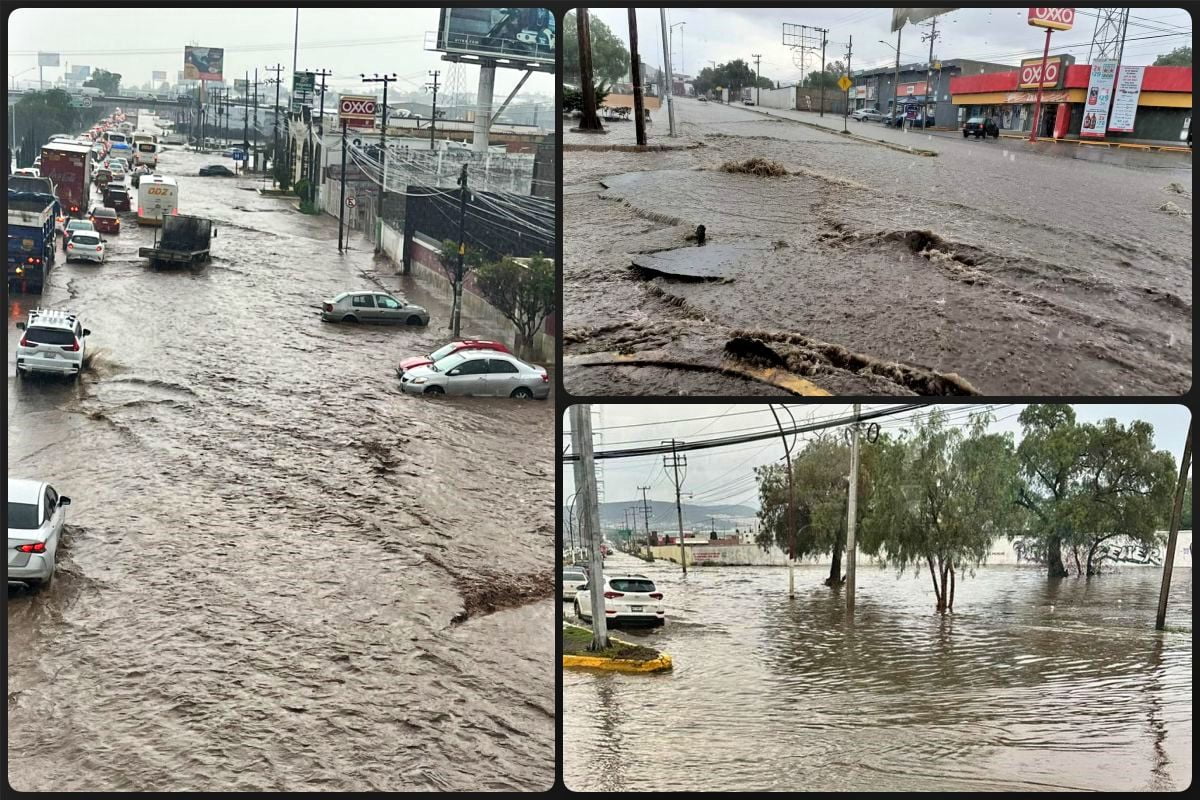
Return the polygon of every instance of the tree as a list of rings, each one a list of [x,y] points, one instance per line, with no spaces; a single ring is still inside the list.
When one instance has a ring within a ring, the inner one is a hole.
[[[118,73],[114,73],[101,69],[94,69],[90,77],[83,84],[84,87],[90,87],[99,88],[104,95],[115,95],[119,94],[119,89],[122,76]]]
[[[517,327],[519,338],[518,351],[529,352],[532,348],[533,340],[548,315],[555,309],[556,293],[555,271],[553,262],[538,253],[524,264],[510,257],[478,267],[476,276],[477,284],[485,299]]]
[[[762,88],[773,88],[774,84],[768,78],[764,77],[760,81],[753,69],[748,63],[741,59],[736,60],[719,65],[714,68],[708,67],[703,68],[693,81],[693,86],[698,94],[705,94],[719,87],[729,88],[732,97],[744,87],[762,86]]]
[[[458,256],[459,242],[447,239],[442,242],[439,254],[439,260],[443,268],[444,273],[453,288],[455,284],[455,277],[458,266]],[[465,278],[466,274],[482,265],[485,260],[483,253],[480,249],[464,244],[463,269]]]
[[[1169,514],[1174,482],[1175,461],[1168,452],[1153,450],[1153,427],[1139,420],[1125,427],[1110,418],[1099,424],[1079,424],[1071,406],[1053,404],[1029,405],[1019,416],[1025,435],[1017,451],[1023,483],[1016,502],[1029,511],[1029,533],[1046,559],[1049,577],[1066,577],[1069,573],[1061,556],[1064,546],[1073,554],[1077,572],[1091,576],[1099,573],[1094,553],[1104,541],[1121,535],[1149,545],[1157,543],[1157,531]],[[1086,566],[1079,550],[1086,550]]]
[[[17,103],[15,113],[18,134],[22,144],[18,160],[22,166],[30,166],[48,137],[52,134],[76,130],[83,127],[84,114],[96,114],[93,110],[72,108],[70,94],[60,89],[25,93]]]
[[[591,15],[589,22],[591,41],[593,78],[610,84],[622,81],[631,71],[630,53],[623,43],[602,20]],[[564,30],[558,41],[563,42],[563,81],[578,85],[580,77],[578,36],[574,11],[565,15]]]
[[[1191,530],[1192,526],[1192,489],[1190,481],[1186,487],[1182,506],[1180,528],[1183,530]]]
[[[1166,54],[1158,57],[1152,66],[1181,66],[1190,67],[1192,64],[1192,52],[1190,46],[1182,46]]]
[[[563,103],[562,108],[564,112],[582,111],[583,106],[583,95],[581,90],[574,88],[568,88],[564,87],[563,94]],[[601,83],[594,86],[597,107],[602,106],[609,93],[610,88]]]
[[[948,425],[943,411],[935,410],[928,419],[898,438],[882,438],[876,445],[878,462],[870,495],[864,503],[861,540],[863,552],[903,569],[928,566],[936,598],[936,610],[940,613],[952,612],[958,571],[980,565],[989,553],[993,539],[1008,532],[1017,517],[1015,499],[1019,484],[1011,434],[987,434],[990,414],[974,415],[964,427]]]

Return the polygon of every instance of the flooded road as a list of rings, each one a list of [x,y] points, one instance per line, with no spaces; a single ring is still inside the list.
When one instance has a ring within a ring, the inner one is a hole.
[[[704,146],[668,152],[568,152],[564,160],[564,382],[573,393],[606,393],[613,383],[610,366],[572,366],[571,357],[602,352],[636,353],[668,340],[684,360],[713,367],[726,340],[745,333],[771,343],[800,336],[807,354],[777,353],[795,371],[834,393],[930,394],[939,384],[918,373],[941,375],[982,394],[1180,394],[1191,383],[1191,167],[1179,154],[1146,155],[1111,163],[1041,153],[1004,140],[967,140],[857,125],[850,132],[937,150],[936,158],[914,155],[737,107],[679,102],[681,141]],[[668,253],[707,275],[719,260],[719,280],[664,275],[632,266],[647,253],[661,260]],[[774,178],[721,170],[724,165],[758,157],[780,164],[788,174]],[[677,393],[714,394],[707,374],[677,370]],[[706,247],[743,248],[750,254],[730,264],[726,255],[708,257]],[[698,224],[706,226],[706,246],[687,240]],[[623,381],[622,389],[656,391],[657,380],[641,390],[637,381]],[[916,378],[892,375],[888,365],[907,366]],[[1147,158],[1160,158],[1158,169],[1144,166]]]
[[[674,660],[673,672],[643,676],[564,669],[564,779],[569,789],[587,791],[721,790],[894,791],[1183,790],[1192,781],[1191,568],[1175,570],[1166,633],[1153,631],[1160,571],[1131,567],[1096,579],[1049,582],[1038,568],[986,567],[959,584],[952,616],[935,615],[928,577],[859,567],[856,620],[845,620],[844,598],[819,585],[829,566],[798,567],[795,599],[788,601],[785,568],[698,568],[683,579],[676,565],[615,554],[606,560],[606,570],[627,569],[650,576],[665,595],[668,622],[661,629],[617,631],[618,637],[666,650]]]
[[[228,159],[173,150],[162,155],[160,170],[180,180],[180,212],[216,219],[212,264],[198,272],[152,272],[136,252],[154,237],[125,214],[120,235],[110,235],[107,264],[56,264],[44,296],[11,295],[8,305],[9,476],[47,479],[72,500],[56,580],[45,592],[10,587],[8,607],[9,783],[22,790],[142,790],[323,791],[547,788],[554,780],[552,404],[471,398],[437,402],[401,395],[394,370],[401,356],[429,352],[447,339],[448,307],[373,257],[370,244],[354,235],[351,253],[338,255],[336,219],[299,215],[286,200],[259,197],[260,180],[196,177],[198,167]],[[36,304],[76,310],[90,329],[89,366],[79,383],[14,377],[15,324]],[[319,302],[342,290],[378,287],[396,290],[431,311],[429,328],[343,327],[319,321]],[[464,319],[464,335],[494,333],[473,319]]]

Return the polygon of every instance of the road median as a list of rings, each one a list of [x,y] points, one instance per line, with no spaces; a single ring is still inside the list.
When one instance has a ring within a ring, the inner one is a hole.
[[[631,673],[649,673],[670,670],[673,666],[670,656],[655,649],[623,641],[609,635],[609,648],[603,651],[595,652],[589,650],[592,638],[591,629],[563,622],[563,647],[562,666],[569,667]]]

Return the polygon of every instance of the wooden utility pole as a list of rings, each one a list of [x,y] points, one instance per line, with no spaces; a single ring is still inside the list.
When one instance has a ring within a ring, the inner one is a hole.
[[[269,84],[274,83],[276,87],[276,94],[274,111],[273,144],[273,149],[271,158],[273,187],[278,185],[279,133],[279,96],[281,80],[278,76],[284,69],[279,63],[274,67],[267,67],[266,71],[275,73],[275,77],[265,81]]]
[[[465,213],[468,200],[468,163],[463,163],[460,176],[458,179],[460,207],[459,224],[459,243],[452,309],[452,326],[453,336],[456,340],[460,336],[461,313],[464,273],[465,239]]]
[[[387,103],[388,83],[398,80],[395,73],[380,76],[377,72],[371,79],[362,74],[363,83],[383,82],[383,100],[380,131],[380,156],[382,168],[382,177],[378,199],[376,213],[377,219],[375,252],[379,253],[382,248],[382,233],[384,196],[387,190],[386,183],[388,171],[388,152],[386,146],[386,131],[388,120],[388,108]],[[455,333],[457,337],[457,328]]]
[[[590,596],[593,639],[590,649],[594,651],[604,650],[609,646],[606,618],[606,599],[604,595],[603,560],[599,538],[599,516],[592,442],[591,405],[577,404],[570,408],[572,446],[578,456],[574,463],[574,476],[579,501],[582,505],[581,524],[585,545],[589,551],[590,563],[588,582]]]
[[[597,104],[593,81],[592,58],[588,12],[587,8],[577,8],[577,29],[579,44],[579,57],[583,103],[582,116],[577,131],[598,132],[603,130],[597,111]]]
[[[673,438],[670,442],[672,449],[671,456],[663,455],[664,467],[673,470],[673,480],[675,488],[681,566],[685,576],[687,573],[686,554],[682,521],[681,502],[681,489],[682,481],[686,475],[686,456],[680,456],[677,452],[677,443]],[[680,475],[680,467],[684,467],[684,476]],[[667,439],[661,442],[667,444]]]
[[[638,47],[636,10],[633,6],[628,11],[628,18],[630,42],[631,71],[633,86],[636,141],[639,146],[644,146],[646,142],[644,113],[644,92],[640,67],[640,57]]]
[[[1179,479],[1177,485],[1172,512],[1169,534],[1163,569],[1163,574],[1156,620],[1156,630],[1164,630],[1167,605],[1172,574],[1183,501],[1187,485],[1190,468],[1192,437],[1192,425],[1190,421],[1181,463]]]
[[[429,125],[430,129],[430,150],[435,150],[435,135],[437,112],[437,95],[440,84],[439,83],[440,70],[428,71],[432,80],[426,84],[426,89],[432,91],[432,108],[430,121]]]
[[[849,479],[847,534],[847,612],[853,616],[855,601],[856,525],[859,448],[859,420],[861,404],[854,403],[854,420],[852,427],[851,461]]]
[[[319,180],[320,161],[324,148],[324,106],[326,86],[326,77],[333,75],[332,71],[323,69],[312,72],[321,77],[320,92],[320,109],[318,119],[318,143],[313,155],[310,182],[313,201],[317,198],[317,187],[323,180],[323,175]]]
[[[755,102],[756,106],[761,106],[761,88],[759,85],[761,78],[760,65],[762,54],[752,54],[752,57],[755,62],[755,73],[756,77],[755,86]]]
[[[794,597],[794,557],[796,544],[795,515],[795,499],[792,466],[790,459],[790,452],[792,445],[788,441],[777,413],[772,403],[768,405],[775,419],[784,445],[787,473],[788,501],[787,516],[788,534],[790,543],[788,557],[788,598]]]

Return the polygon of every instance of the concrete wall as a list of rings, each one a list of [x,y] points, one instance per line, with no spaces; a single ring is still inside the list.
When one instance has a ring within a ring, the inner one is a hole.
[[[797,108],[796,101],[796,86],[777,89],[763,89],[754,91],[751,96],[758,98],[758,104],[764,107],[793,110]]]
[[[783,551],[776,549],[766,553],[756,545],[711,545],[684,543],[688,566],[787,566],[788,560]],[[1118,538],[1103,543],[1098,551],[1106,565],[1125,567],[1161,567],[1165,553],[1165,547],[1146,547]],[[1044,563],[1035,556],[1025,541],[1003,539],[995,542],[985,564],[996,565],[1036,566]],[[1191,542],[1193,533],[1189,530],[1179,532],[1174,565],[1179,568],[1192,566]],[[654,558],[678,563],[680,557],[678,545],[651,547]],[[797,564],[830,566],[831,558],[827,555],[798,561]],[[859,553],[858,564],[877,565],[877,560]],[[1064,551],[1064,558],[1073,569],[1073,557]],[[1086,559],[1086,552],[1082,552],[1081,559]]]

